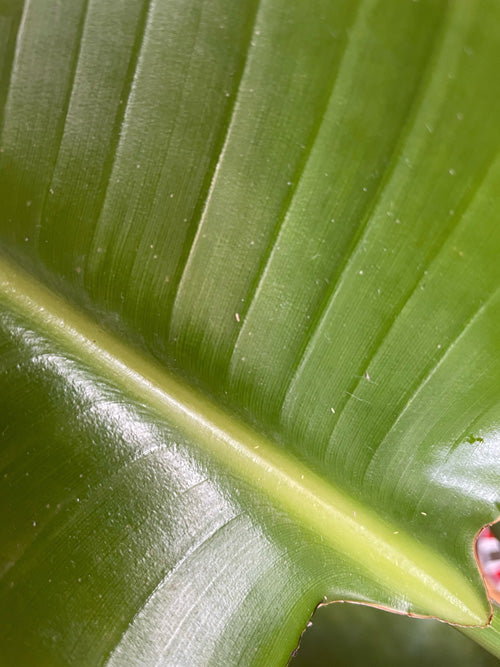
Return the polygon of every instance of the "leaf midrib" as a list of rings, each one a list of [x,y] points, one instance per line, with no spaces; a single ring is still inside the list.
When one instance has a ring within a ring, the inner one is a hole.
[[[395,598],[407,600],[420,613],[463,625],[485,625],[490,615],[485,596],[443,558],[428,547],[416,541],[399,526],[391,525],[338,487],[322,478],[293,456],[226,412],[139,351],[126,344],[36,280],[6,257],[0,254],[0,303],[21,315],[33,328],[94,369],[97,374],[104,374],[128,397],[145,403],[162,419],[170,423],[229,472],[248,483],[305,528],[319,535],[339,555],[355,562]]]

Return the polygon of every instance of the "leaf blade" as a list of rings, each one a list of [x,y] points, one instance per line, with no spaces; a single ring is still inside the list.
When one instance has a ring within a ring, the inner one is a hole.
[[[0,155],[5,206],[0,223],[3,250],[11,259],[2,260],[4,318],[15,312],[34,327],[2,359],[8,370],[29,336],[46,335],[47,345],[61,346],[61,369],[87,363],[89,391],[107,378],[123,406],[146,404],[165,429],[170,448],[183,441],[179,470],[194,463],[209,476],[208,491],[186,511],[174,493],[164,502],[188,516],[230,496],[234,517],[222,522],[221,533],[241,538],[213,538],[218,559],[232,542],[237,552],[233,569],[222,569],[240,595],[221,610],[216,595],[228,590],[220,573],[197,560],[198,587],[221,616],[216,636],[210,636],[210,619],[164,589],[161,571],[168,552],[153,551],[151,577],[128,556],[159,538],[152,523],[136,545],[121,523],[126,621],[115,614],[112,634],[94,647],[119,661],[144,638],[147,655],[159,657],[155,644],[181,660],[183,628],[201,626],[199,656],[226,655],[234,635],[247,662],[283,659],[294,635],[322,595],[373,602],[466,623],[487,621],[488,609],[472,551],[472,534],[498,514],[498,325],[497,138],[494,132],[500,95],[494,82],[498,10],[492,5],[452,5],[446,17],[439,3],[402,3],[389,19],[385,2],[344,5],[318,1],[313,13],[275,1],[234,10],[228,2],[188,7],[174,2],[82,3],[71,8],[26,2],[12,61]],[[160,458],[150,467],[147,455],[128,484],[153,508],[165,481]],[[93,632],[71,630],[59,647],[32,624],[31,650],[68,656],[83,649]],[[180,609],[176,624],[162,626],[173,642],[147,639],[148,625],[175,598]],[[36,440],[17,419],[19,453],[12,449],[8,423],[1,435],[20,470],[35,472],[23,449]],[[245,555],[237,546],[246,529],[255,536],[257,565],[239,589]],[[70,386],[60,390],[60,409],[86,405],[84,385]],[[23,402],[29,401],[30,363],[48,372],[34,350],[16,385]],[[62,581],[73,581],[63,557],[59,592],[68,609],[54,603],[62,619],[73,606]],[[22,576],[39,578],[31,556],[48,537],[20,554]],[[453,541],[446,540],[447,523],[455,517],[457,497],[464,518]],[[126,28],[107,54],[105,34],[115,19]],[[115,437],[97,403],[95,419],[109,448]],[[100,515],[100,549],[110,551],[112,526]],[[273,607],[273,596],[282,595],[292,609],[290,628],[280,628],[288,612]],[[129,569],[141,572],[142,602],[132,596]],[[326,194],[318,178],[324,169],[340,177]],[[44,399],[39,392],[32,425],[44,422]],[[57,491],[71,500],[80,483],[74,466],[71,489]],[[84,417],[74,450],[91,437]],[[96,64],[102,53],[109,57],[102,82]],[[48,460],[57,461],[64,448],[58,437]],[[80,532],[91,555],[91,529],[86,523]],[[23,87],[23,80],[38,74],[43,86]],[[133,512],[133,498],[120,480],[125,505]],[[322,259],[308,253],[323,241],[327,249]],[[256,658],[249,648],[257,635],[263,648]],[[259,594],[266,598],[266,615],[257,615]],[[371,210],[361,185],[370,177]],[[191,390],[171,373],[172,369],[197,386]],[[45,453],[51,437],[45,430],[38,450]],[[410,223],[388,215],[403,207]],[[420,38],[410,49],[405,35],[416,31]],[[115,333],[93,333],[93,320]],[[27,525],[18,525],[15,510],[12,526],[26,537]],[[131,430],[150,438],[136,418]],[[19,619],[29,610],[18,594]],[[178,534],[180,545],[190,534],[187,524]],[[364,108],[379,91],[379,107]],[[91,104],[93,86],[103,109]],[[23,276],[23,265],[42,281]],[[6,381],[1,400],[10,406]],[[199,528],[201,544],[212,539]],[[71,538],[70,519],[62,531]],[[427,591],[437,594],[429,606]]]

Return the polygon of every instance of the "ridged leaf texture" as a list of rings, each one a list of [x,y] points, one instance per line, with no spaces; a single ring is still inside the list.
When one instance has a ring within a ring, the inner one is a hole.
[[[3,664],[69,665],[285,665],[318,601],[351,600],[467,626],[486,626],[492,613],[474,557],[473,540],[481,526],[498,518],[500,497],[500,157],[499,4],[491,0],[246,1],[218,0],[1,0],[0,5],[0,315],[1,563],[0,654]],[[500,656],[499,633],[494,626],[467,632]]]

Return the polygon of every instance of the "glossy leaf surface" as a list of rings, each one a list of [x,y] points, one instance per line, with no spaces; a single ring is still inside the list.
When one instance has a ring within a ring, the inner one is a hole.
[[[312,610],[322,598],[357,600],[466,625],[486,625],[491,614],[472,551],[479,526],[498,517],[500,457],[500,235],[497,224],[500,202],[498,42],[500,9],[494,2],[389,1],[288,3],[281,1],[74,0],[9,0],[0,5],[2,127],[0,153],[1,325],[0,369],[3,507],[1,641],[4,660],[49,664],[285,664]]]

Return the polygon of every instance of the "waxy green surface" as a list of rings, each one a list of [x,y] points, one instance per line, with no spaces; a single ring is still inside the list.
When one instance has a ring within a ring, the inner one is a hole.
[[[23,664],[163,664],[168,665],[285,664],[316,604],[326,598],[360,601],[462,625],[486,625],[491,611],[474,558],[473,540],[480,526],[497,518],[500,499],[500,262],[499,7],[493,2],[390,1],[287,3],[275,0],[237,4],[227,1],[115,0],[11,0],[0,4],[0,355],[1,567],[0,657]],[[466,631],[500,656],[496,629]]]

